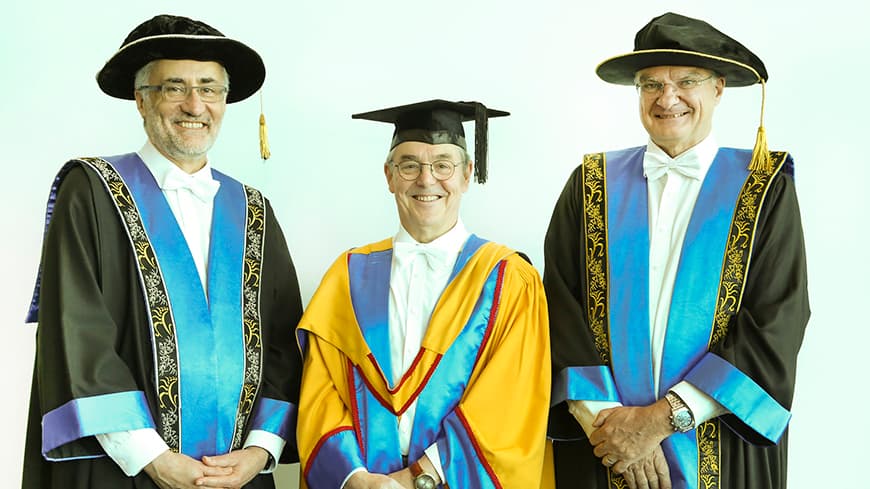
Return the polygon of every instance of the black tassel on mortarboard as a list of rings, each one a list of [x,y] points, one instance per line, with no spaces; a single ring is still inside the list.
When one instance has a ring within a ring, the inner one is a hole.
[[[487,178],[487,151],[488,121],[487,108],[481,103],[475,101],[475,152],[474,173],[476,182],[482,184],[486,182]]]

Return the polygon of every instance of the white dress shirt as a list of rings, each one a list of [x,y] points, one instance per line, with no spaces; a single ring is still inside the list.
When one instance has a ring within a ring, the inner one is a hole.
[[[664,163],[669,166],[691,159],[697,170],[697,178],[687,176],[682,172],[668,169],[658,178],[647,178],[650,240],[649,271],[649,305],[651,353],[655,392],[658,392],[663,352],[671,301],[683,243],[691,216],[705,177],[718,151],[718,145],[711,134],[697,145],[673,158],[652,142],[648,143],[644,159],[645,166]],[[719,403],[685,380],[669,388],[681,397],[693,413],[696,425],[727,412]],[[622,405],[616,402],[583,401],[578,419],[587,435],[594,431],[592,423],[600,410]]]
[[[207,277],[209,246],[214,199],[221,183],[213,179],[209,163],[193,174],[188,174],[163,156],[149,141],[143,147],[138,154],[154,177],[162,191],[184,236],[194,260],[204,292],[207,300]],[[154,428],[100,434],[95,436],[108,456],[118,464],[125,474],[132,477],[139,473],[143,468],[169,448]],[[283,439],[267,431],[251,430],[243,446],[258,446],[268,451],[271,456],[271,464],[264,472],[273,471],[285,444]]]
[[[462,248],[470,235],[460,218],[451,230],[429,243],[419,243],[402,227],[394,237],[390,279],[389,314],[390,355],[392,372],[384,372],[392,377],[392,386],[396,385],[412,364],[420,349],[433,311],[437,302],[446,286]],[[398,420],[400,450],[403,456],[408,455],[417,402],[416,398]],[[441,479],[445,479],[436,442],[426,448],[425,453]],[[356,472],[364,469],[358,469],[349,473],[344,483]]]

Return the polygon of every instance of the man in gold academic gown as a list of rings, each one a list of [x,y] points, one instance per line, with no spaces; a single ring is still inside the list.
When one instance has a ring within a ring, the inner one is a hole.
[[[391,149],[383,168],[389,190],[395,195],[401,226],[396,236],[343,253],[328,271],[302,319],[298,331],[305,361],[297,434],[305,486],[312,489],[412,488],[431,489],[441,484],[455,488],[536,488],[552,473],[545,461],[545,435],[550,383],[546,303],[538,273],[519,253],[468,232],[458,214],[474,168],[479,182],[485,180],[485,119],[508,114],[476,103],[454,103],[436,100],[353,116],[396,124]],[[474,165],[467,155],[462,120],[476,118],[478,151]]]

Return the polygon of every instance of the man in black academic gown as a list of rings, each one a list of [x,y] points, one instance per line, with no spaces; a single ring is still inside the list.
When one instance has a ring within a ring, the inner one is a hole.
[[[63,166],[51,189],[42,263],[28,320],[38,320],[36,362],[22,488],[41,489],[244,487],[274,488],[271,472],[278,461],[297,460],[294,438],[301,366],[292,330],[301,316],[301,302],[295,271],[281,230],[269,204],[260,193],[213,169],[206,153],[216,139],[227,104],[242,100],[259,90],[266,70],[257,52],[200,21],[162,14],[137,26],[96,76],[101,90],[114,97],[135,101],[148,139],[140,151],[116,156],[74,159]]]
[[[786,483],[786,444],[798,352],[809,316],[804,243],[793,177],[793,162],[786,152],[768,152],[763,126],[753,151],[718,147],[712,129],[713,113],[725,88],[763,84],[769,78],[761,60],[741,44],[702,21],[670,13],[655,18],[637,33],[634,52],[605,60],[596,72],[606,82],[637,87],[641,120],[650,137],[646,146],[586,155],[567,183],[555,207],[545,242],[545,282],[550,314],[554,384],[549,434],[554,440],[558,488],[651,488],[729,489],[784,488]]]

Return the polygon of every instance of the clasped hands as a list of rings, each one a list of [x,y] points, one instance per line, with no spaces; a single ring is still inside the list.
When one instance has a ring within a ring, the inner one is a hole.
[[[228,454],[210,457],[206,456],[200,461],[183,454],[167,451],[162,454],[145,467],[145,471],[160,489],[192,489],[201,488],[224,489],[239,489],[253,479],[266,465],[269,459],[269,453],[260,447],[252,446],[247,448],[233,451]]]
[[[408,467],[386,475],[364,471],[360,471],[353,474],[348,480],[345,489],[414,489],[413,477]],[[437,482],[441,482],[428,457],[424,455],[419,461],[424,471],[434,476]]]
[[[671,409],[664,399],[648,406],[640,407],[616,407],[600,411],[592,424],[595,429],[589,436],[589,441],[594,447],[594,454],[602,459],[602,463],[618,474],[622,474],[630,489],[671,489],[671,484],[668,466],[661,447],[661,442],[674,432],[669,419]]]

